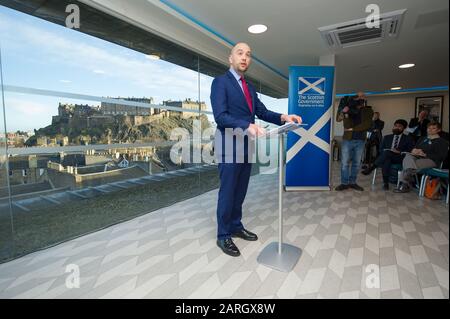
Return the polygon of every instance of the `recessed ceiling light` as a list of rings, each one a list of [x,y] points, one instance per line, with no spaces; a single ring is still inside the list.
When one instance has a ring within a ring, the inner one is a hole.
[[[268,27],[265,25],[260,24],[256,24],[249,27],[248,30],[250,33],[257,34],[263,33],[267,31]]]
[[[399,66],[399,68],[404,69],[411,68],[415,66],[415,64],[411,63],[407,64],[404,64]]]
[[[156,54],[149,54],[151,55],[146,55],[147,58],[151,60],[159,60],[160,58],[160,56]]]
[[[401,87],[394,87],[390,89],[393,91],[396,90],[400,90],[403,88]]]

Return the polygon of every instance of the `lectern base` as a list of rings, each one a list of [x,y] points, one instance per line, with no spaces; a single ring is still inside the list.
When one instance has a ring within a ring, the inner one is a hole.
[[[284,272],[288,272],[292,270],[297,263],[301,255],[302,251],[300,248],[288,244],[282,243],[281,255],[278,251],[278,242],[272,242],[263,249],[257,258],[258,263],[273,269]]]

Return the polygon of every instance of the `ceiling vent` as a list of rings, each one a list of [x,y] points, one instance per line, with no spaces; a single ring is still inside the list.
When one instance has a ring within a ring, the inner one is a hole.
[[[363,18],[347,22],[319,28],[319,30],[328,47],[334,50],[351,47],[381,42],[391,39],[397,38],[406,9],[379,15],[380,17],[380,23],[379,28],[368,28],[366,24],[366,18]]]

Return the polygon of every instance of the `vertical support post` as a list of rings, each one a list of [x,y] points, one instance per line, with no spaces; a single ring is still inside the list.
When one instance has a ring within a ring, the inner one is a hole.
[[[279,175],[278,196],[279,194],[278,213],[278,242],[273,242],[266,246],[257,257],[258,263],[282,272],[288,272],[292,270],[297,263],[303,251],[299,248],[289,244],[283,243],[283,198],[285,174],[285,140],[283,131],[278,133],[279,150],[279,154],[278,158],[279,162]]]
[[[283,195],[284,173],[284,134],[279,134],[279,195],[279,232],[278,249],[278,253],[281,254],[282,253],[283,231]]]

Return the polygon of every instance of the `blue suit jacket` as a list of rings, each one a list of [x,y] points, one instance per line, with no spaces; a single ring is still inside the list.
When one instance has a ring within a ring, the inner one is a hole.
[[[217,125],[215,148],[217,159],[228,162],[233,158],[242,150],[246,162],[251,154],[247,151],[253,151],[254,147],[246,135],[241,138],[238,136],[233,136],[228,129],[240,129],[244,131],[248,128],[251,123],[255,123],[255,115],[260,119],[277,125],[281,125],[281,114],[268,110],[259,99],[255,89],[251,83],[247,82],[252,99],[253,106],[251,113],[243,92],[239,84],[231,72],[228,71],[224,74],[214,79],[211,88],[211,102],[215,120]],[[225,148],[225,140],[230,137],[233,141],[232,150],[230,145]]]

